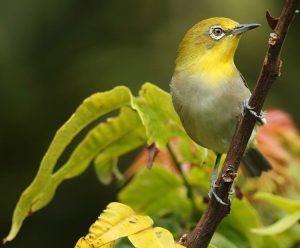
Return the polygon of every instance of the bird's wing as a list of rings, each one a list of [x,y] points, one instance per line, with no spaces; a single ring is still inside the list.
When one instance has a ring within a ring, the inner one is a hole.
[[[245,79],[241,73],[240,71],[239,73],[241,78],[245,86],[249,89],[249,87]]]

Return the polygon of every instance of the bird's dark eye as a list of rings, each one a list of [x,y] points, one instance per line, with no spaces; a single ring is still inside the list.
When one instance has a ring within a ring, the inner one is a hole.
[[[214,28],[213,30],[213,34],[217,36],[218,36],[222,35],[224,31],[220,28]]]

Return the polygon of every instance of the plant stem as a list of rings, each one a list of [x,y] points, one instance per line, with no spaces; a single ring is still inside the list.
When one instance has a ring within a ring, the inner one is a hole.
[[[190,198],[192,202],[193,208],[193,209],[195,212],[197,208],[194,199],[193,191],[192,187],[188,181],[182,169],[181,165],[176,157],[176,156],[173,151],[169,144],[167,144],[167,148],[170,155],[175,164],[176,167],[179,171],[185,186],[186,186],[187,190],[187,194],[188,198]]]

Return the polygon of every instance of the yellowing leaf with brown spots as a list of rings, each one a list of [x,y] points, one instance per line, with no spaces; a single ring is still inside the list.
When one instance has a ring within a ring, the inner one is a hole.
[[[76,244],[75,248],[94,248],[94,246],[93,245],[89,243],[90,242],[86,240],[85,237],[81,237],[83,238],[80,238]],[[113,241],[109,243],[108,243],[103,246],[100,247],[102,248],[113,248],[114,246],[114,241]]]
[[[129,236],[128,238],[135,247],[142,248],[146,248],[150,247],[155,248],[175,248],[175,243],[172,235],[169,231],[165,229],[160,227],[155,227],[157,228],[150,228],[137,233]]]
[[[150,217],[146,216],[136,215],[134,211],[129,207],[121,203],[113,202],[108,205],[107,207],[99,217],[97,221],[91,226],[89,230],[89,234],[79,240],[74,248],[104,247],[106,248],[114,246],[112,242],[122,237],[125,237],[141,231],[147,229],[153,225],[153,221]]]

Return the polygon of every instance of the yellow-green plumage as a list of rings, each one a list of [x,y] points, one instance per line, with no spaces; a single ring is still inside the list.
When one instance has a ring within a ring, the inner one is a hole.
[[[243,110],[244,102],[250,98],[251,94],[234,63],[234,55],[242,33],[259,25],[256,24],[242,25],[228,18],[211,18],[202,21],[193,26],[185,35],[179,47],[176,62],[175,70],[170,84],[173,103],[176,110],[188,135],[197,143],[214,151],[219,154],[227,153],[232,137],[234,133],[238,117]]]
[[[239,24],[226,18],[212,18],[203,21],[195,25],[188,31],[179,47],[175,70],[171,84],[171,89],[174,105],[188,134],[198,143],[219,153],[226,153],[228,149],[235,127],[238,117],[242,110],[243,102],[250,97],[250,92],[243,82],[239,72],[234,64],[233,57],[240,38],[239,36],[224,36],[221,40],[216,40],[211,37],[209,33],[211,27],[216,26],[222,27],[223,30],[231,30]]]
[[[239,24],[227,18],[211,18],[200,22],[193,26],[185,35],[179,47],[178,54],[176,61],[176,68],[175,73],[181,70],[185,70],[191,73],[196,73],[201,71],[207,73],[207,77],[212,77],[212,83],[218,82],[219,77],[232,76],[236,71],[233,60],[235,51],[239,42],[240,36],[236,36],[226,37],[226,40],[214,40],[209,35],[209,27],[217,25],[222,26],[226,30],[231,30]],[[218,70],[216,73],[216,66],[218,66]]]

